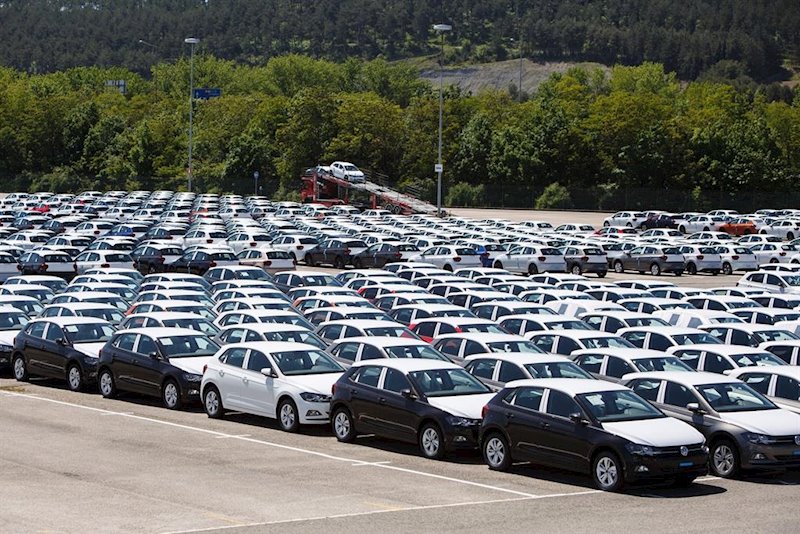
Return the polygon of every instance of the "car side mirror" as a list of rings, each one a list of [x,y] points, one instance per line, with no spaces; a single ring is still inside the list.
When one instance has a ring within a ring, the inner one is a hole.
[[[578,425],[588,425],[589,421],[584,418],[581,414],[576,412],[569,415],[569,419],[574,423]]]
[[[272,369],[273,368],[267,367],[260,369],[260,373],[265,376],[271,378],[275,376]]]
[[[64,338],[58,338],[55,340],[56,344],[63,346],[67,346],[69,344],[68,341]]]
[[[160,358],[160,356],[158,352],[151,352],[150,354],[149,352],[149,357],[153,360],[159,360]]]
[[[416,394],[411,391],[413,390],[408,389],[404,389],[400,391],[401,396],[409,400],[415,400],[418,398]]]
[[[700,404],[695,402],[693,403],[689,403],[686,405],[686,409],[694,413],[694,414],[702,416],[706,413],[705,410],[701,409],[699,405]]]

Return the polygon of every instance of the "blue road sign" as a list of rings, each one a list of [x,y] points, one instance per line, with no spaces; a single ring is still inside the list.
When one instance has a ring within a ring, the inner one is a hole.
[[[221,97],[221,88],[194,88],[194,98],[196,99],[205,100],[213,98]]]

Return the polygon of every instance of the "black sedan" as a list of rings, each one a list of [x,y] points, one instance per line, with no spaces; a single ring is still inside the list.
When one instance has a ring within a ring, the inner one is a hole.
[[[332,265],[339,269],[343,269],[347,265],[353,263],[353,255],[360,253],[368,247],[365,242],[358,240],[336,239],[329,239],[321,243],[306,253],[305,260],[309,266],[316,266],[322,264]]]
[[[703,435],[687,424],[667,416],[626,387],[596,380],[555,378],[516,381],[498,393],[484,409],[481,437],[484,460],[491,469],[507,470],[515,459],[590,474],[596,486],[603,491],[619,491],[626,482],[671,480],[681,486],[691,484],[695,478],[707,472],[708,451]]]
[[[83,317],[51,317],[32,321],[16,336],[12,356],[12,367],[15,378],[19,381],[27,381],[30,376],[38,376],[65,379],[70,390],[75,391],[82,391],[86,384],[96,381],[98,354],[102,347],[112,336],[114,329],[110,323],[99,319]]]
[[[71,280],[76,275],[76,267],[73,258],[68,254],[62,252],[48,251],[39,251],[35,252],[29,252],[22,254],[18,260],[19,268],[22,275],[49,275],[58,276],[67,280]]]
[[[353,255],[352,260],[353,266],[358,269],[370,267],[379,268],[384,267],[387,263],[403,261],[403,252],[414,253],[418,252],[418,248],[411,244],[396,245],[385,243],[376,243],[363,251]]]
[[[443,361],[415,358],[397,358],[395,359],[365,360],[355,363],[334,385],[331,406],[333,432],[338,440],[344,442],[353,441],[358,433],[375,434],[417,444],[425,458],[442,459],[448,450],[477,448],[482,407],[493,397],[492,391],[458,365]]]
[[[140,272],[149,274],[163,272],[166,265],[174,262],[183,256],[183,251],[180,246],[164,245],[142,245],[133,250],[131,253],[135,268]]]
[[[232,252],[220,251],[198,251],[200,250],[186,253],[166,266],[166,271],[173,272],[183,272],[192,274],[203,275],[211,268],[223,263],[238,265],[238,260]]]

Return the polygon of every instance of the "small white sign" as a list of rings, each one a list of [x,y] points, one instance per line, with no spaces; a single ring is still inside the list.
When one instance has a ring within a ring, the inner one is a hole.
[[[443,172],[443,166],[444,165],[436,163],[434,168],[434,172],[439,173]]]

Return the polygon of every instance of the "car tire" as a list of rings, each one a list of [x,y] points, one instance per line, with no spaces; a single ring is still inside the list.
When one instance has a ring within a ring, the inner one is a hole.
[[[350,413],[346,408],[341,407],[336,409],[331,419],[332,431],[339,442],[349,443],[355,440],[356,436],[353,419]]]
[[[606,277],[607,273],[607,271],[600,271],[596,273],[598,278],[602,278]]]
[[[84,387],[83,373],[78,365],[73,363],[67,367],[66,376],[67,385],[70,391],[77,392],[83,391]]]
[[[100,393],[103,397],[108,399],[116,397],[117,392],[112,372],[108,369],[102,369],[98,376],[98,388]]]
[[[616,273],[623,273],[624,271],[624,266],[622,262],[620,261],[616,261],[613,266]]]
[[[696,475],[680,475],[675,478],[673,482],[673,486],[679,488],[687,488],[691,486],[694,482],[696,478]]]
[[[174,379],[168,379],[162,384],[161,395],[161,400],[165,408],[172,410],[177,410],[181,408],[181,394],[180,387]]]
[[[538,267],[534,264],[530,264],[528,268],[528,274],[532,276],[538,274],[539,272]]]
[[[679,229],[680,232],[684,234],[686,234],[686,227],[684,226],[680,226]]]
[[[603,222],[603,227],[610,227],[610,222],[606,221]]]
[[[795,239],[793,238],[795,237],[793,232],[788,232],[787,235],[787,240],[791,241],[791,240]]]
[[[687,274],[691,275],[695,275],[697,274],[697,270],[696,265],[692,263],[687,263],[685,271],[686,269]]]
[[[570,270],[571,274],[576,275],[581,275],[582,273],[582,269],[580,265],[576,263],[571,266]]]
[[[208,417],[214,419],[221,419],[224,415],[224,408],[219,390],[215,386],[211,385],[205,389],[203,396],[203,405]]]
[[[495,261],[493,267],[497,269],[503,269],[503,265],[502,262],[498,261]]]
[[[482,445],[482,450],[484,461],[491,470],[502,471],[507,471],[512,463],[512,459],[510,449],[508,442],[504,436],[498,432],[494,432],[484,437]]]
[[[673,274],[678,277],[682,276],[683,272],[683,270],[675,270]]]
[[[712,276],[718,276],[720,274],[720,270],[715,270],[711,271]]]
[[[661,274],[661,268],[657,263],[653,263],[650,267],[650,273],[654,276],[660,276]]]
[[[419,447],[423,456],[429,459],[439,460],[443,458],[445,454],[444,443],[444,437],[442,432],[436,424],[428,423],[421,428],[419,435]]]
[[[294,402],[291,399],[285,398],[279,402],[277,413],[279,424],[282,430],[293,433],[298,431],[300,425],[299,420],[299,416],[297,408]]]
[[[621,490],[623,486],[624,473],[622,465],[617,456],[612,451],[602,451],[595,456],[592,465],[592,478],[594,483],[597,488],[603,491],[613,492]]]
[[[314,256],[310,254],[306,254],[305,259],[305,263],[310,267],[316,267],[317,265],[314,259]]]
[[[343,257],[342,256],[338,256],[334,258],[333,267],[339,269],[344,269],[346,265],[346,264]]]
[[[722,264],[722,273],[725,275],[732,275],[733,273],[732,265],[730,263],[726,262]]]
[[[738,450],[732,441],[723,438],[715,441],[710,448],[709,457],[709,466],[711,473],[722,478],[733,478],[738,475],[740,468],[740,462]]]
[[[26,382],[29,380],[29,376],[26,363],[23,354],[19,354],[14,356],[12,360],[12,367],[14,376],[16,380],[22,382]]]
[[[444,271],[453,272],[453,268],[451,265],[447,264],[443,266]]]
[[[356,269],[360,269],[363,267],[362,262],[360,258],[355,258],[353,261],[353,267]]]
[[[769,263],[773,264],[778,263],[779,263],[778,259],[776,258],[771,258]]]

